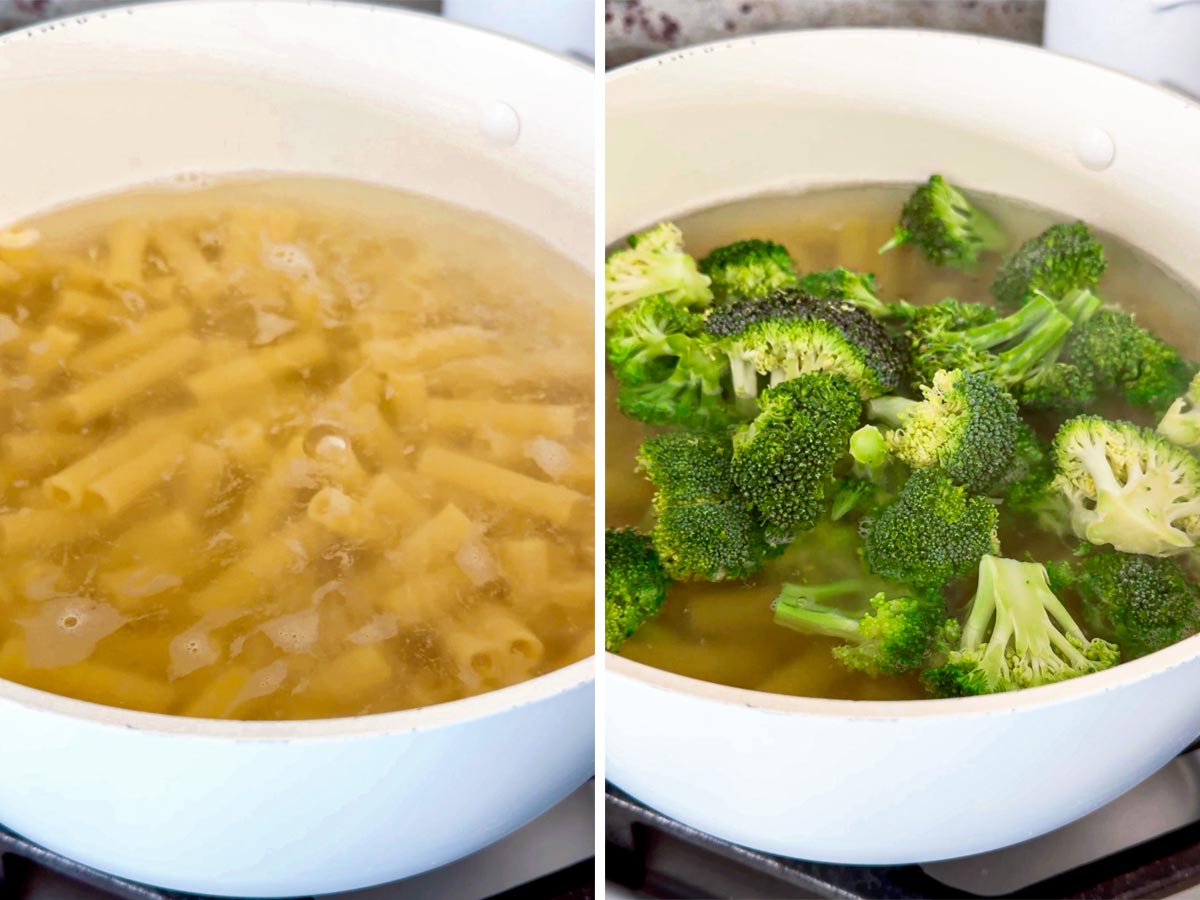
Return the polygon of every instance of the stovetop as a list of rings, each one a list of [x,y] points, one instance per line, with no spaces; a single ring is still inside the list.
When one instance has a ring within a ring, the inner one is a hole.
[[[594,783],[590,781],[538,819],[484,850],[434,871],[383,886],[335,895],[340,900],[571,900],[593,900],[595,875],[594,856]],[[120,879],[60,857],[0,827],[0,900],[189,900],[190,895],[144,886]]]
[[[1195,745],[1144,783],[1091,815],[1042,837],[987,854],[918,866],[839,866],[793,860],[755,851],[720,840],[661,815],[609,784],[606,796],[606,873],[611,897],[713,898],[725,897],[804,898],[941,898],[950,897],[1125,898],[1200,897],[1200,750]]]

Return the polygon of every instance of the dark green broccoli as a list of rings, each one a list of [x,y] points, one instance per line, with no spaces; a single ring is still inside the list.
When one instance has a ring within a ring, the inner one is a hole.
[[[1001,251],[1006,243],[1005,235],[990,217],[978,209],[956,188],[935,173],[925,184],[918,187],[905,203],[892,238],[880,248],[880,254],[907,243],[914,244],[929,261],[935,264],[966,268],[974,267],[982,253]]]
[[[1179,397],[1174,400],[1160,421],[1156,429],[1158,433],[1176,445],[1189,448],[1200,447],[1200,372],[1191,381],[1186,391]]]
[[[940,589],[952,580],[972,574],[984,554],[998,552],[997,507],[986,499],[968,494],[964,488],[956,485],[939,469],[918,469],[911,474],[894,502],[886,506],[872,519],[864,521],[864,560],[869,570],[893,582],[910,584],[920,588]]]
[[[841,300],[850,302],[874,316],[881,318],[906,315],[915,308],[903,301],[893,304],[886,303],[878,297],[876,281],[873,274],[859,273],[840,267],[811,273],[800,278],[797,287],[801,292],[824,300]]]
[[[1065,359],[1079,368],[1101,389],[1117,392],[1131,403],[1146,406],[1160,413],[1185,391],[1195,371],[1195,367],[1182,358],[1178,350],[1139,326],[1129,314],[1115,310],[1101,310],[1071,331],[1065,346]]]
[[[658,613],[666,596],[669,580],[653,547],[650,537],[628,528],[610,529],[605,532],[605,623],[606,649],[614,651],[646,621]]]
[[[843,376],[809,372],[763,392],[759,399],[760,413],[755,419],[739,428],[733,438],[732,479],[742,495],[761,516],[769,542],[790,543],[796,531],[812,528],[825,510],[835,467],[844,457],[848,441],[861,416],[862,405],[855,387]]]
[[[770,241],[751,239],[716,248],[699,262],[699,270],[710,278],[712,292],[718,300],[733,296],[747,298],[761,296],[795,284],[797,279],[794,263],[783,246]]]
[[[938,370],[984,371],[1014,395],[1018,402],[1050,407],[1074,402],[1074,396],[1064,390],[1079,391],[1084,387],[1067,365],[1058,361],[1065,339],[1076,321],[1085,320],[1101,302],[1093,295],[1073,294],[1058,302],[1040,294],[1011,315],[999,319],[994,309],[980,304],[967,304],[951,299],[929,306],[915,308],[907,331],[915,385],[928,384]]]
[[[890,599],[881,591],[870,597],[868,610],[856,612],[824,602],[860,590],[860,580],[815,586],[786,583],[772,606],[776,623],[796,631],[841,639],[846,643],[833,649],[833,656],[848,668],[872,675],[897,675],[923,668],[933,654],[945,654],[958,639],[958,624],[947,616],[944,600],[935,592],[912,592]]]
[[[673,223],[663,223],[628,238],[628,247],[612,252],[605,264],[606,315],[646,297],[662,295],[676,305],[695,310],[707,307],[713,299],[708,277],[700,273],[693,258],[684,252],[682,233]]]
[[[1103,248],[1082,221],[1052,225],[1039,235],[1027,241],[1001,264],[991,288],[992,295],[1001,306],[1016,307],[1026,302],[1038,292],[1054,297],[1062,297],[1074,290],[1089,290],[1097,284],[1107,265]]]
[[[881,398],[868,403],[868,417],[875,418],[882,415],[887,423],[896,426],[885,435],[889,451],[912,468],[940,468],[955,482],[977,493],[985,492],[1008,471],[1015,450],[1021,422],[1014,399],[985,372],[937,371],[930,384],[921,387],[924,399],[920,401],[897,398]]]
[[[980,560],[978,586],[962,630],[958,648],[948,653],[945,664],[924,673],[921,679],[935,696],[951,697],[1003,692],[1053,683],[1107,668],[1121,661],[1118,646],[1097,638],[1088,639],[1050,587],[1045,567],[1041,563],[1020,561],[988,555]]]
[[[1125,422],[1112,422],[1096,416],[1078,416],[1062,424],[1053,442],[1057,475],[1053,487],[1067,499],[1072,528],[1079,538],[1094,544],[1109,544],[1123,552],[1165,557],[1190,550],[1200,536],[1200,463],[1186,450],[1172,444],[1151,430]]]
[[[1123,553],[1107,548],[1092,548],[1085,544],[1081,560],[1074,566],[1069,562],[1057,563],[1054,581],[1077,589],[1083,601],[1084,618],[1096,634],[1117,642],[1126,658],[1135,658],[1164,648],[1200,631],[1200,590],[1176,559]]]
[[[732,447],[729,436],[723,433],[699,434],[676,432],[650,438],[641,445],[637,464],[657,489],[653,504],[657,519],[652,532],[653,544],[665,570],[674,581],[741,579],[759,569],[770,551],[752,509],[735,491],[731,476]]]
[[[1022,421],[1018,427],[1012,460],[1004,474],[992,486],[990,493],[1004,499],[1005,508],[1040,517],[1047,509],[1047,499],[1057,495],[1052,488],[1055,472],[1054,462],[1048,442],[1042,440],[1028,424]],[[1051,529],[1058,532],[1062,526]]]
[[[832,521],[837,522],[859,511],[865,511],[877,504],[880,496],[880,487],[868,480],[852,476],[842,476],[836,483],[830,507],[829,516]]]
[[[843,375],[854,385],[865,399],[894,391],[902,382],[907,362],[904,352],[875,318],[847,301],[822,300],[794,291],[781,291],[764,298],[736,301],[714,311],[707,320],[706,329],[729,358],[734,394],[743,407],[752,406],[759,389],[759,375],[768,375],[772,386],[812,371]]]

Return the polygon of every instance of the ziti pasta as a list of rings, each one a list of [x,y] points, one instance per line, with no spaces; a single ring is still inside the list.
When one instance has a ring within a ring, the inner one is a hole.
[[[593,616],[593,380],[590,278],[528,236],[471,212],[377,187],[314,178],[230,183],[197,191],[148,190],[89,202],[0,230],[0,531],[0,677],[86,700],[156,712],[219,718],[278,719],[358,715],[438,703],[520,682],[590,653]]]

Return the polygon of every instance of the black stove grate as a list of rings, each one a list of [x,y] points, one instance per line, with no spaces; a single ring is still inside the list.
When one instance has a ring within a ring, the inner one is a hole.
[[[719,861],[722,880],[746,885],[756,896],[888,900],[922,898],[979,897],[939,882],[918,866],[852,866],[815,863],[771,855],[729,843],[664,816],[609,784],[606,788],[606,879],[655,898],[716,898],[738,894],[714,888],[702,860]],[[1200,821],[1005,896],[1019,898],[1061,898],[1065,900],[1166,897],[1200,883]],[[670,864],[670,860],[691,859],[689,865]],[[667,865],[657,865],[658,858],[667,860]]]
[[[199,896],[147,886],[99,871],[56,854],[0,826],[0,900],[13,900],[25,896],[24,888],[36,868],[48,870],[76,884],[92,889],[98,899],[109,900],[207,900]],[[595,864],[592,858],[494,896],[491,900],[594,900]],[[447,896],[446,900],[463,900]]]

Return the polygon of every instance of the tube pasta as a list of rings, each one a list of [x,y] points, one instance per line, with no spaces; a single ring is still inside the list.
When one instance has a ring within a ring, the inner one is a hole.
[[[427,330],[413,337],[392,339],[382,338],[365,341],[364,348],[367,358],[384,373],[400,369],[420,367],[451,358],[478,355],[491,347],[495,339],[491,333],[473,326],[451,326],[438,330]]]
[[[218,284],[218,273],[204,256],[199,246],[182,233],[179,229],[168,225],[160,225],[155,232],[153,242],[164,257],[172,272],[176,274],[183,286],[202,302],[206,302]]]
[[[40,432],[10,433],[0,439],[0,457],[13,471],[25,476],[33,476],[60,465],[65,461],[76,458],[86,451],[94,443],[89,437],[82,435],[38,431]]]
[[[357,646],[345,651],[317,670],[309,679],[307,688],[308,692],[318,695],[335,696],[358,695],[387,683],[392,679],[392,668],[382,651],[377,645]]]
[[[312,365],[325,357],[327,350],[323,340],[315,335],[302,335],[291,340],[278,343],[205,370],[184,380],[188,389],[200,402],[212,402],[232,394],[260,389],[288,372]]]
[[[528,437],[544,436],[562,438],[571,436],[574,432],[577,413],[573,406],[532,403],[497,403],[492,401],[429,399],[427,406],[427,417],[430,428],[452,430],[476,430],[482,428],[492,428],[507,434]]]
[[[191,595],[188,602],[193,611],[200,614],[222,607],[248,609],[264,595],[277,587],[279,580],[304,568],[313,554],[322,547],[321,530],[311,520],[303,519],[277,534],[260,540],[242,557],[236,560],[204,587]]]
[[[456,629],[449,631],[445,638],[446,651],[460,679],[469,686],[511,682],[531,677],[544,656],[544,646],[539,638],[523,623],[502,607],[479,607],[472,614],[472,627],[468,629]]]
[[[150,488],[169,479],[183,461],[190,442],[186,435],[175,433],[162,437],[143,452],[94,480],[85,490],[85,505],[89,498],[95,498],[107,513],[114,515],[119,514]]]
[[[423,451],[417,465],[417,471],[421,474],[472,492],[493,503],[546,519],[557,525],[566,525],[585,499],[583,495],[562,486],[541,481],[528,476],[445,448],[431,446]]]
[[[24,509],[17,512],[0,515],[0,546],[6,554],[17,555],[44,551],[48,548],[61,546],[95,534],[99,530],[96,522],[89,516],[58,509]]]
[[[135,286],[142,284],[142,269],[149,239],[149,232],[145,222],[137,220],[127,219],[116,224],[109,233],[106,272],[107,281],[111,284],[121,286]]]
[[[394,553],[407,569],[427,570],[434,561],[454,554],[475,530],[475,526],[471,519],[451,502],[444,507],[437,515],[420,526],[403,541]]]
[[[202,346],[200,341],[188,335],[178,335],[117,370],[88,383],[60,401],[76,423],[87,423],[125,403],[133,397],[160,382],[175,375],[201,354]]]
[[[182,306],[173,306],[147,316],[138,322],[131,324],[128,330],[103,340],[76,354],[69,362],[70,369],[80,375],[93,376],[139,354],[143,354],[169,336],[182,332],[190,323],[190,313]]]

